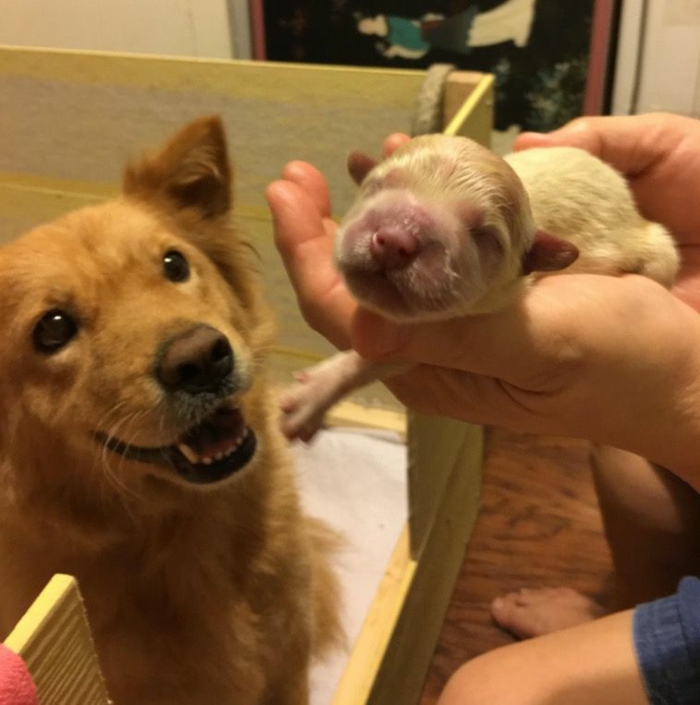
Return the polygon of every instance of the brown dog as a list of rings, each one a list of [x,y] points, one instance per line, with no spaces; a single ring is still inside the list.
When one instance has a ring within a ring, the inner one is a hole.
[[[301,513],[286,444],[277,429],[277,411],[268,386],[265,356],[273,331],[245,243],[228,226],[231,178],[223,129],[217,118],[206,118],[188,125],[155,155],[126,168],[123,198],[80,210],[34,230],[0,250],[0,321],[4,343],[0,352],[0,638],[4,637],[54,572],[75,574],[82,590],[108,688],[117,705],[302,705],[308,701],[307,672],[310,658],[331,644],[338,634],[335,580],[325,560],[330,538]]]

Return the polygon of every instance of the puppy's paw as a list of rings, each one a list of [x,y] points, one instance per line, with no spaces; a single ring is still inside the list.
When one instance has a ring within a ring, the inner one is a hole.
[[[336,376],[328,369],[321,365],[295,374],[297,382],[283,393],[280,404],[282,413],[281,424],[281,429],[284,435],[290,440],[300,439],[305,442],[309,442],[323,425],[327,411],[334,405],[340,396]]]

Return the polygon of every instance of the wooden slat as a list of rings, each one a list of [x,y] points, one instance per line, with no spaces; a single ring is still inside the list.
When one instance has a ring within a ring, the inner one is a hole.
[[[386,409],[368,407],[365,405],[350,401],[342,401],[328,413],[326,421],[329,426],[349,426],[360,429],[372,429],[393,432],[405,441],[407,434],[407,422],[405,413]]]
[[[414,487],[429,487],[433,479],[440,489],[428,493],[437,506],[425,505],[416,497],[413,503],[425,524],[417,534],[412,530],[404,532],[392,558],[381,586],[371,607],[336,694],[332,705],[410,705],[418,700],[466,547],[478,510],[483,445],[481,428],[442,419],[412,416],[409,431],[409,467]],[[414,547],[413,542],[418,536],[420,543]]]
[[[363,705],[367,703],[377,675],[383,661],[413,582],[417,565],[410,555],[408,527],[406,527],[397,544],[367,615],[360,633],[331,705]],[[395,705],[399,700],[391,701],[391,705]]]
[[[222,114],[238,171],[238,200],[245,206],[265,207],[263,188],[278,175],[285,162],[299,158],[316,164],[330,179],[336,209],[342,213],[352,200],[355,188],[345,171],[345,156],[352,147],[378,153],[383,138],[392,131],[407,131],[424,72],[229,61],[199,60],[10,48],[0,48],[0,172],[103,184],[116,184],[124,161],[145,146],[160,144],[163,138],[193,118],[208,113]]]
[[[469,91],[468,95],[444,129],[444,134],[468,136],[487,147],[491,147],[491,134],[493,129],[494,79],[492,75],[482,75],[473,90]],[[469,75],[455,78],[456,83],[450,88],[449,82],[446,100],[450,95],[449,90],[458,95],[464,91],[463,87],[459,87],[460,82],[468,83]],[[450,110],[454,111],[456,106],[453,101],[450,105]]]
[[[264,187],[277,177],[283,164],[292,159],[305,159],[317,165],[328,175],[338,212],[342,212],[353,197],[355,188],[345,173],[345,155],[353,146],[376,152],[386,133],[407,129],[424,73],[417,71],[389,71],[249,62],[200,61],[90,53],[0,48],[0,243],[65,212],[117,193],[121,169],[126,160],[146,147],[156,145],[190,118],[208,112],[221,112],[228,129],[234,161],[239,165],[236,189],[236,214],[262,254],[267,290],[280,322],[280,346],[324,357],[332,352],[331,346],[303,323],[272,242],[271,220],[263,196]],[[462,95],[471,90],[470,101],[481,110],[482,75],[457,71],[452,81]],[[364,401],[376,398],[384,405],[398,408],[389,395],[375,390]]]
[[[450,468],[450,474],[441,496],[441,502],[435,509],[434,521],[425,535],[415,559],[416,569],[399,618],[386,651],[366,705],[413,705],[419,701],[422,685],[429,666],[469,538],[478,512],[480,471],[482,459],[481,428],[466,427],[459,449]],[[433,461],[425,463],[425,455],[420,459],[422,472],[429,474],[439,469],[441,458],[439,454]],[[431,438],[419,435],[421,445],[426,453],[439,447]],[[410,427],[411,438],[415,438],[416,421]],[[425,427],[427,431],[436,426],[432,423]]]
[[[443,101],[443,129],[449,125],[475,90],[481,86],[482,82],[485,78],[484,74],[470,71],[452,71],[447,77]]]
[[[37,688],[41,705],[108,705],[109,701],[98,663],[81,597],[75,580],[69,576],[56,574],[40,594],[5,641],[5,645],[23,658]]]
[[[447,419],[416,414],[409,414],[408,450],[409,456],[409,519],[411,528],[412,554],[417,556],[422,554],[424,544],[428,540],[448,487],[456,471],[465,477],[459,486],[465,493],[464,502],[466,507],[473,504],[473,497],[478,496],[480,484],[481,454],[483,439],[482,427]],[[464,458],[468,450],[473,454]],[[464,466],[465,459],[470,461]]]

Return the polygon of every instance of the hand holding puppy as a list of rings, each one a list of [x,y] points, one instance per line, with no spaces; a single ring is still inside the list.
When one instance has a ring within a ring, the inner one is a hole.
[[[641,212],[647,219],[664,224],[673,234],[682,253],[681,271],[673,290],[676,295],[700,311],[700,287],[696,283],[700,268],[700,209],[697,205],[700,201],[700,121],[676,115],[656,113],[629,117],[588,117],[575,120],[558,130],[549,134],[525,133],[519,136],[514,145],[517,151],[534,147],[569,146],[582,148],[607,162],[625,176]]]
[[[540,280],[517,303],[506,310],[483,316],[414,325],[392,323],[364,310],[358,311],[331,263],[333,229],[325,180],[312,166],[299,163],[288,166],[282,181],[272,184],[267,194],[276,220],[276,239],[308,322],[341,348],[351,344],[364,356],[385,361],[408,361],[420,366],[388,383],[403,402],[421,411],[537,432],[582,436],[642,453],[677,470],[697,485],[689,469],[700,448],[691,448],[686,439],[691,435],[700,439],[700,391],[695,380],[700,369],[700,320],[694,312],[655,283],[633,276],[614,278],[591,275],[571,275]],[[588,147],[628,175],[643,214],[666,224],[678,237],[685,265],[676,292],[691,304],[700,297],[692,288],[693,241],[700,217],[667,205],[698,202],[695,174],[700,171],[700,129],[695,121],[669,116],[647,116],[640,118],[609,118],[578,122],[551,136],[552,144],[574,144]],[[539,140],[541,145],[545,137],[522,136],[520,145]],[[672,196],[660,187],[670,179]],[[625,133],[621,143],[614,136]]]

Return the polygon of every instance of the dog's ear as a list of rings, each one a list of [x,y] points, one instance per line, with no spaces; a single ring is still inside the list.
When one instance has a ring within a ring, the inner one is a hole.
[[[207,220],[227,214],[231,207],[231,169],[228,158],[224,128],[219,117],[212,116],[199,119],[187,125],[172,137],[161,150],[127,166],[123,178],[124,194],[152,201],[158,197],[165,198],[169,204],[179,210],[194,209]]]
[[[556,271],[567,268],[578,258],[579,252],[577,247],[572,243],[539,230],[531,247],[522,257],[522,268],[525,275],[538,271]]]

